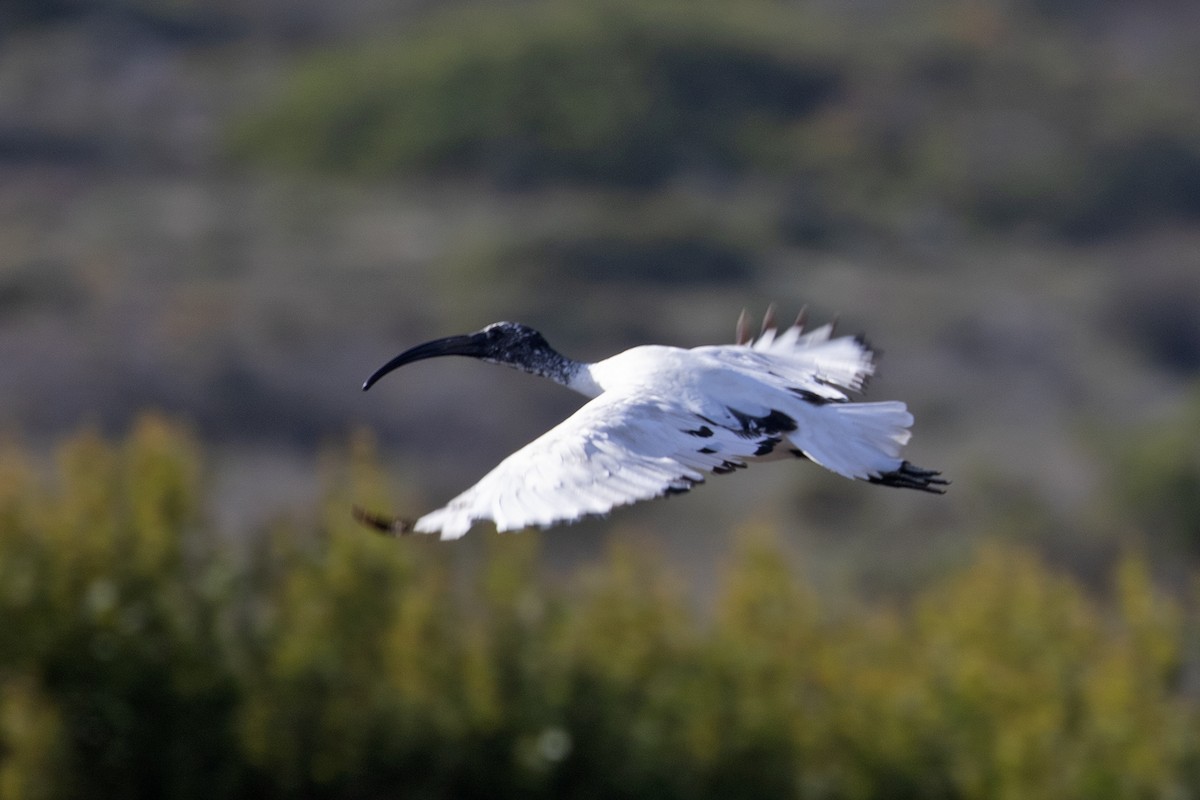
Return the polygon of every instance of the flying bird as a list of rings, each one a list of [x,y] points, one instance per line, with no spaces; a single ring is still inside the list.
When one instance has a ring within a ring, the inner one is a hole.
[[[467,356],[544,377],[592,398],[570,417],[509,456],[473,486],[442,507],[414,520],[383,516],[355,508],[355,516],[364,523],[388,533],[439,533],[444,540],[461,537],[477,522],[491,520],[499,532],[567,523],[643,500],[685,492],[704,482],[706,473],[725,474],[758,461],[804,458],[847,478],[941,494],[948,483],[937,471],[920,468],[899,457],[914,419],[902,401],[852,402],[874,370],[874,352],[862,337],[835,335],[833,323],[805,331],[804,312],[782,332],[775,326],[773,308],[768,310],[759,337],[750,339],[745,311],[739,319],[736,344],[682,348],[652,345],[635,347],[593,364],[577,361],[557,353],[537,330],[515,322],[496,322],[475,333],[438,339],[406,350],[375,371],[363,384],[364,391],[397,368],[424,359],[452,355]]]

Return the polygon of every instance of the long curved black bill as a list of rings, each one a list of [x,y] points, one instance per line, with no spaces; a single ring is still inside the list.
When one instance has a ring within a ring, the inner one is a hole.
[[[366,391],[385,375],[400,367],[413,362],[430,358],[453,355],[481,357],[484,353],[483,339],[477,333],[443,338],[422,344],[405,351],[389,361],[370,375],[361,388]]]

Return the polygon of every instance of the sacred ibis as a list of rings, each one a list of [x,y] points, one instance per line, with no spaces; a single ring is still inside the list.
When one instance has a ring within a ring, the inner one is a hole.
[[[942,494],[947,483],[937,471],[919,468],[899,457],[913,419],[903,402],[850,402],[850,393],[860,392],[874,369],[874,353],[862,337],[836,336],[830,323],[805,332],[803,312],[793,325],[779,333],[769,309],[758,338],[751,341],[743,311],[736,344],[685,349],[666,346],[639,346],[593,364],[574,360],[557,353],[537,330],[515,322],[497,322],[471,334],[438,339],[406,350],[375,371],[363,384],[364,392],[396,368],[424,359],[449,355],[468,356],[548,378],[592,399],[563,422],[509,456],[473,486],[444,506],[415,520],[386,517],[355,508],[357,519],[384,532],[440,533],[443,539],[459,538],[477,521],[492,520],[499,532],[566,523],[646,499],[685,492],[704,481],[706,473],[723,474],[746,466],[749,461],[805,458],[848,478]]]

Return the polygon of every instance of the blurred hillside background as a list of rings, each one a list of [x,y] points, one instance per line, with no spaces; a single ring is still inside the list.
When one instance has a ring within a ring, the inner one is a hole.
[[[309,723],[286,715],[317,684],[355,683],[376,666],[275,639],[279,615],[254,615],[305,591],[281,576],[312,555],[278,554],[289,537],[322,554],[331,535],[373,587],[401,584],[413,559],[446,560],[450,574],[487,568],[496,548],[532,548],[530,581],[566,582],[604,563],[602,581],[623,581],[612,541],[654,553],[680,582],[679,614],[738,619],[733,553],[755,530],[808,588],[841,609],[879,601],[822,667],[869,652],[980,571],[996,588],[1027,571],[1088,645],[1060,656],[1066,670],[1120,662],[1152,684],[1163,715],[1193,708],[1196,633],[1153,587],[1184,603],[1200,562],[1200,6],[1185,0],[543,2],[8,0],[0,5],[0,427],[14,478],[0,491],[11,575],[67,570],[66,585],[38,606],[27,577],[8,596],[9,623],[31,613],[28,632],[64,621],[0,667],[0,795],[69,763],[111,767],[108,785],[132,793],[116,765],[176,729],[139,741],[112,734],[130,695],[83,699],[91,683],[53,665],[117,624],[123,589],[179,579],[187,596],[161,613],[189,633],[162,648],[200,654],[213,646],[228,656],[223,672],[162,663],[165,698],[190,675],[209,689],[187,695],[254,767],[221,778],[242,791],[377,797],[383,784],[356,784],[378,754],[360,740],[312,767],[317,738],[274,751],[266,730]],[[908,401],[917,419],[908,455],[955,485],[944,498],[853,484],[803,465],[747,469],[688,495],[530,538],[536,545],[495,542],[482,526],[447,555],[415,552],[409,543],[349,543],[352,501],[409,514],[443,503],[580,401],[559,388],[507,371],[450,359],[416,366],[362,395],[362,378],[405,346],[513,318],[541,329],[555,346],[575,358],[601,358],[639,342],[694,346],[729,341],[742,307],[760,314],[770,301],[865,334],[885,353],[868,398]],[[921,734],[876,707],[896,728],[895,748],[807,776],[809,796],[875,796],[891,776],[923,774],[893,796],[1132,796],[1139,787],[1082,768],[1071,774],[1094,792],[1036,791],[1005,774],[1053,787],[1055,769],[1025,763],[1002,741],[997,773],[938,749],[966,718],[1026,729],[955,705]],[[489,717],[492,699],[438,721],[443,741],[518,758],[510,787],[526,794],[568,790],[543,763],[572,729],[552,701],[527,713],[526,721]],[[646,768],[660,796],[725,796],[747,763],[806,754],[811,730],[777,735],[767,714],[761,750],[721,755],[703,743],[644,756],[712,767],[702,790]],[[143,567],[71,559],[66,550],[109,518],[117,551],[182,530],[192,544]],[[1173,750],[1138,741],[1146,786],[1179,788],[1197,776],[1200,748],[1189,736]],[[143,435],[172,443],[180,488],[131,454]],[[498,638],[447,644],[446,659],[519,658]],[[887,703],[921,694],[867,674],[849,692]],[[1070,757],[1126,765],[1118,733]],[[824,707],[840,741],[890,747]],[[295,680],[242,685],[249,666],[274,665]],[[1121,658],[1160,635],[1141,673]],[[312,711],[339,742],[338,713]],[[345,577],[307,574],[320,592]]]
[[[905,398],[918,418],[911,456],[954,477],[956,492],[942,500],[857,487],[812,469],[757,470],[710,483],[705,492],[562,533],[563,554],[590,547],[616,527],[645,527],[688,554],[723,548],[727,529],[748,518],[781,522],[794,541],[850,570],[941,557],[998,525],[1078,561],[1102,558],[1140,534],[1172,563],[1197,554],[1195,421],[1200,350],[1200,58],[1192,3],[1082,4],[1060,1],[948,3],[177,3],[65,1],[6,3],[0,67],[0,359],[0,424],[37,453],[84,425],[121,433],[141,409],[158,409],[193,426],[213,454],[214,516],[238,534],[317,495],[313,455],[361,426],[376,432],[395,481],[389,501],[407,511],[438,504],[578,405],[576,397],[515,374],[454,361],[425,364],[365,397],[357,386],[383,360],[415,342],[509,318],[538,326],[565,353],[595,359],[645,341],[689,346],[729,341],[741,307],[760,313],[771,300],[865,333],[885,352],[870,398]]]

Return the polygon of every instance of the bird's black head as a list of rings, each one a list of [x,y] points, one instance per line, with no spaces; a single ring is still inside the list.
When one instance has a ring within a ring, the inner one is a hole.
[[[490,363],[513,364],[535,358],[549,352],[554,352],[540,332],[524,324],[504,321],[491,324],[472,336],[480,338],[483,351],[478,357]]]
[[[504,364],[565,383],[572,369],[572,362],[554,351],[539,332],[529,326],[512,322],[496,322],[475,333],[438,339],[412,348],[398,355],[371,375],[362,386],[365,391],[386,374],[402,366],[419,360],[450,355],[470,356],[490,363]]]

